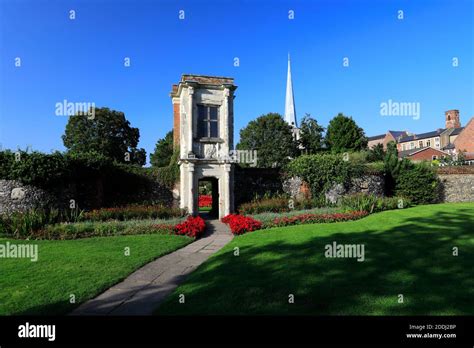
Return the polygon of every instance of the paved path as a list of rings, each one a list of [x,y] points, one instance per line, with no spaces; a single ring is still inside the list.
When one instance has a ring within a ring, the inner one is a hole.
[[[151,315],[157,307],[185,278],[191,272],[230,241],[233,237],[228,226],[217,220],[206,220],[206,233],[203,237],[184,247],[147,264],[127,277],[124,281],[115,285],[97,297],[84,303],[71,313],[71,315]]]

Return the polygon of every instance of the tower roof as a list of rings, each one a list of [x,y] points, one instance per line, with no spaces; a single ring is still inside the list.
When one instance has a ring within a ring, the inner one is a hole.
[[[291,69],[290,55],[288,53],[288,64],[287,81],[286,90],[285,109],[285,113],[284,118],[287,123],[292,126],[297,127],[297,123],[296,116],[294,99],[293,90],[292,84]]]

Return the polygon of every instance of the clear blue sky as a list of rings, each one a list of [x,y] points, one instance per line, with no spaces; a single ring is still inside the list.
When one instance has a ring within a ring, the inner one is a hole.
[[[25,148],[28,144],[37,150],[48,152],[54,149],[64,150],[61,139],[67,119],[55,115],[55,104],[64,99],[71,101],[91,101],[124,112],[132,125],[140,129],[140,145],[150,153],[158,139],[172,128],[172,106],[169,94],[172,84],[178,82],[182,73],[233,76],[238,86],[235,103],[235,134],[251,120],[267,112],[284,112],[287,54],[291,53],[296,110],[298,119],[308,112],[324,126],[339,112],[352,116],[369,136],[384,133],[388,129],[422,132],[444,127],[444,110],[460,109],[462,125],[474,115],[473,0],[413,0],[239,1],[218,1],[70,0],[0,0],[0,141],[4,148]],[[380,117],[380,103],[388,100],[421,102],[421,117],[418,121],[408,117]],[[342,57],[350,57],[350,68],[342,67]],[[131,57],[131,68],[123,67],[124,57]],[[459,57],[459,67],[452,68],[452,57]],[[15,68],[15,57],[21,57],[22,68]],[[295,20],[288,20],[288,10],[295,10]],[[76,10],[76,20],[69,20],[70,9]],[[178,20],[179,9],[185,10],[185,20]],[[240,57],[240,67],[233,67],[234,57]],[[404,20],[397,20],[397,12],[404,10]]]

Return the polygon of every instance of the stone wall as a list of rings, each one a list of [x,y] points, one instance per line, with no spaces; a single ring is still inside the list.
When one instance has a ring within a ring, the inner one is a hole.
[[[380,197],[384,196],[385,184],[385,180],[383,175],[370,174],[353,180],[349,189],[342,186],[344,185],[338,184],[333,187],[325,194],[326,200],[332,203],[336,203],[340,197],[350,194],[358,193],[362,193],[371,194]]]
[[[440,180],[442,185],[442,190],[441,197],[442,201],[447,202],[470,202],[474,201],[474,174],[437,174]]]
[[[12,180],[0,180],[0,213],[8,213],[16,211],[23,211],[35,208],[40,208],[50,206],[55,206],[57,203],[56,197],[44,190],[33,186],[24,185],[18,181]]]
[[[272,194],[281,193],[285,193],[297,199],[301,199],[310,198],[311,195],[309,186],[300,177],[284,178],[278,169],[247,168],[240,168],[236,167],[235,179],[235,186],[234,190],[236,199],[236,208],[242,203],[250,201],[256,196],[262,196],[267,193]],[[384,192],[384,177],[381,175],[367,175],[359,179],[354,180],[350,188],[346,189],[340,185],[336,185],[325,195],[329,201],[335,202],[341,195],[362,192],[383,196]]]
[[[178,206],[178,197],[169,189],[152,180],[145,180],[141,182],[132,181],[123,183],[103,182],[100,180],[85,180],[64,184],[59,184],[55,188],[45,189],[29,185],[23,185],[21,182],[13,180],[0,180],[0,214],[39,208],[69,208],[71,198],[80,209],[89,210],[104,207],[120,206],[122,205],[146,203],[163,204],[170,206]]]
[[[235,196],[234,206],[237,207],[241,204],[252,200],[256,196],[260,197],[268,193],[272,195],[278,193],[283,193],[283,182],[281,173],[278,169],[268,168],[242,168],[238,166],[235,166],[234,175],[234,198]]]

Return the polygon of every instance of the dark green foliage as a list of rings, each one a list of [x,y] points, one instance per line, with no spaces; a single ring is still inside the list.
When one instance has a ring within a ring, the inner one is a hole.
[[[184,216],[184,213],[181,209],[162,205],[130,205],[128,206],[96,209],[89,212],[85,212],[81,217],[80,221],[100,221],[117,220],[121,221],[143,219],[166,219]]]
[[[341,113],[340,113],[331,120],[328,126],[326,134],[326,143],[331,152],[336,153],[351,151],[359,151],[365,149],[368,141],[362,128],[360,128],[352,118],[345,116]]]
[[[342,208],[343,208],[347,211],[366,211],[370,213],[378,212],[388,210],[398,209],[402,209],[407,208],[411,206],[411,202],[409,199],[401,197],[376,197],[375,195],[363,193],[356,193],[351,195],[343,196],[340,202]]]
[[[280,213],[281,212],[288,212],[294,210],[310,209],[318,205],[310,199],[300,200],[290,200],[290,198],[282,196],[277,197],[258,199],[248,203],[244,203],[239,206],[238,210],[240,214],[256,214],[268,212]]]
[[[372,162],[383,161],[385,157],[385,151],[383,147],[383,144],[377,144],[377,145],[370,149],[367,156],[367,160],[370,162]]]
[[[310,185],[312,194],[315,198],[320,197],[335,184],[341,184],[347,188],[349,187],[352,179],[362,176],[366,168],[360,163],[345,161],[342,155],[336,154],[317,154],[315,155],[307,155],[301,156],[289,163],[288,170],[291,175],[299,176]]]
[[[70,117],[66,126],[65,133],[62,137],[65,146],[69,152],[77,154],[84,153],[96,152],[106,157],[119,162],[144,165],[146,161],[146,154],[144,149],[138,149],[137,147],[140,135],[138,128],[131,127],[129,122],[125,117],[124,113],[106,108],[95,108],[95,116],[91,118],[84,115],[75,115]]]
[[[385,194],[389,196],[393,195],[395,190],[396,180],[400,172],[409,170],[413,167],[413,163],[405,158],[401,160],[399,160],[397,147],[395,142],[390,142],[387,144],[387,148],[384,159],[385,183]]]
[[[294,157],[298,154],[297,144],[293,137],[291,127],[283,120],[282,116],[276,113],[271,113],[263,115],[252,121],[244,128],[240,132],[240,142],[236,148],[240,150],[257,150],[257,157],[258,159],[257,166],[261,168],[266,168],[281,167],[290,160],[288,159]]]
[[[156,169],[157,179],[159,183],[168,188],[172,189],[179,178],[179,173],[180,173],[178,161],[179,159],[179,149],[173,153],[170,161],[168,166],[159,168]]]
[[[16,160],[15,154],[8,150],[0,152],[0,179],[18,180],[24,184],[29,184],[44,188],[59,197],[61,201],[65,201],[64,190],[72,189],[76,203],[82,208],[94,208],[104,206],[113,206],[131,203],[150,203],[146,197],[142,197],[136,192],[149,192],[157,182],[167,187],[173,187],[179,175],[179,167],[177,163],[177,153],[174,157],[173,165],[162,168],[144,168],[137,164],[128,164],[115,162],[102,154],[95,152],[73,153],[69,152],[65,154],[58,152],[51,154],[18,152],[20,160]],[[168,199],[172,199],[171,192]]]
[[[69,174],[69,168],[63,154],[59,152],[55,152],[51,154],[45,154],[37,152],[30,153],[23,151],[12,152],[8,150],[0,152],[1,161],[0,168],[0,179],[18,180],[25,184],[41,186],[51,186],[56,184]]]
[[[320,126],[315,119],[312,118],[310,114],[306,114],[303,118],[301,122],[300,129],[300,143],[304,149],[303,151],[308,154],[312,154],[317,152],[321,150],[323,145],[323,137],[324,127]]]
[[[173,154],[173,131],[171,130],[166,134],[164,138],[158,140],[156,144],[154,152],[150,154],[150,162],[153,167],[162,167],[167,166],[170,162],[171,158]]]
[[[433,168],[423,163],[415,165],[407,170],[402,170],[396,178],[396,186],[395,193],[400,196],[408,198],[415,204],[426,204],[438,202],[440,197],[440,183]]]
[[[63,222],[75,222],[80,220],[83,212],[78,209],[63,210],[53,209],[34,209],[23,212],[14,212],[10,214],[6,214],[0,215],[0,235],[7,236],[11,236],[17,238],[26,238],[30,237],[35,233],[47,225],[57,224]]]

